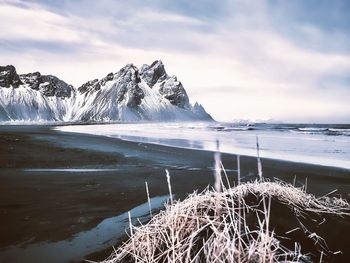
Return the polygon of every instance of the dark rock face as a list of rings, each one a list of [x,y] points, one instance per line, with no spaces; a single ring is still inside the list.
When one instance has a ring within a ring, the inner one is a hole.
[[[123,101],[128,96],[127,107],[135,107],[141,104],[142,100],[144,97],[144,93],[142,89],[138,85],[141,81],[138,70],[134,65],[130,64],[120,70],[115,76],[118,80],[116,84],[117,92],[117,101],[119,102]]]
[[[47,96],[51,96],[62,97],[62,98],[66,97],[70,97],[73,89],[74,88],[70,85],[69,85],[63,81],[54,76],[50,75],[46,75],[42,76],[43,83],[39,88],[43,95]]]
[[[12,86],[14,88],[18,88],[22,83],[16,71],[15,67],[11,65],[6,65],[8,66],[0,66],[0,87],[4,87],[9,88]]]
[[[142,100],[144,97],[145,96],[143,90],[137,85],[133,85],[135,86],[131,87],[128,93],[129,93],[129,99],[127,103],[127,106],[130,107],[135,107],[141,104]]]
[[[159,91],[162,96],[169,100],[171,104],[175,105],[181,108],[189,108],[189,99],[187,94],[181,82],[177,81],[177,78],[174,76],[170,78],[160,84],[160,88]]]
[[[189,99],[187,94],[181,83],[177,79],[175,76],[170,77],[166,72],[163,64],[161,60],[156,60],[150,65],[143,65],[140,71],[140,75],[142,79],[146,82],[149,87],[153,88],[156,83],[160,83],[159,86],[159,93],[165,98],[172,104],[181,108],[188,109],[190,108]]]
[[[2,87],[11,88],[9,87],[17,88],[23,84],[27,85],[30,89],[39,90],[44,95],[50,97],[50,96],[65,97],[70,97],[74,88],[63,81],[54,76],[48,75],[42,75],[38,72],[31,73],[18,75],[16,71],[15,67],[10,65],[11,66],[0,66],[0,86]]]
[[[114,75],[113,73],[109,73],[108,75],[100,80],[96,79],[89,81],[85,83],[81,86],[78,89],[79,92],[83,94],[84,93],[93,91],[97,91],[101,89],[101,86],[104,86],[107,82],[112,80],[114,79]]]
[[[33,73],[23,74],[22,73],[21,78],[25,85],[26,83],[31,89],[38,90],[39,90],[39,86],[42,82],[43,83],[42,77],[40,73],[41,72],[35,72]]]
[[[73,87],[56,77],[51,75],[41,75],[40,72],[33,72],[35,73],[31,73],[20,75],[20,78],[24,84],[27,84],[29,88],[36,90],[40,90],[40,92],[44,95],[48,97],[55,96],[63,98],[67,97],[71,97],[72,91],[73,91]]]
[[[78,90],[80,93],[84,93],[89,92],[95,90],[95,91],[99,90],[101,85],[100,84],[98,79],[94,79],[94,80],[89,81],[85,83],[81,86],[78,89]]]
[[[163,63],[159,60],[155,60],[150,66],[145,64],[142,67],[140,71],[140,75],[142,79],[146,82],[148,86],[152,88],[158,81],[160,82],[165,80],[168,76],[166,72]]]

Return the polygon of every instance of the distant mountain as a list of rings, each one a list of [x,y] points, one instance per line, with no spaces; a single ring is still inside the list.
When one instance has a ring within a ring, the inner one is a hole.
[[[89,81],[76,89],[72,86],[52,75],[42,75],[38,72],[18,75],[14,66],[0,66],[0,121],[14,121],[18,120],[29,121],[183,121],[196,120],[211,121],[211,117],[199,103],[191,105],[187,94],[181,82],[177,80],[176,76],[170,76],[166,73],[163,63],[157,60],[150,65],[143,65],[140,70],[132,64],[127,65],[115,73],[109,73],[106,77]]]

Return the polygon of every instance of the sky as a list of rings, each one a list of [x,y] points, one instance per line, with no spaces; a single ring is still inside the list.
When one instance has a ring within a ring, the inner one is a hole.
[[[168,74],[177,76],[184,86],[193,104],[197,100],[218,121],[229,121],[238,119],[271,120],[289,122],[336,123],[350,123],[350,1],[346,0],[283,0],[145,0],[70,0],[0,0],[0,65],[13,64],[19,73],[39,71],[43,74],[52,74],[77,87],[89,80],[103,77],[110,72],[116,72],[125,65],[131,63],[139,67],[159,59],[164,63]]]

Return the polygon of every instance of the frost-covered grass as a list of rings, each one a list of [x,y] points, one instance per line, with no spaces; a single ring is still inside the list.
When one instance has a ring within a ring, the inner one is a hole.
[[[139,226],[131,226],[131,235],[128,241],[118,248],[104,263],[125,262],[256,262],[308,262],[316,258],[319,263],[328,255],[332,253],[328,248],[322,237],[308,229],[304,221],[321,215],[320,218],[333,217],[348,217],[350,213],[350,205],[343,199],[326,197],[318,198],[294,186],[280,182],[270,182],[262,179],[258,181],[244,183],[232,188],[224,189],[220,192],[208,189],[201,193],[195,192],[182,201],[174,201],[166,205],[165,209],[151,219],[147,224]],[[303,250],[300,240],[309,240],[313,245],[313,259],[308,251]],[[290,224],[279,222],[280,217],[290,219]]]

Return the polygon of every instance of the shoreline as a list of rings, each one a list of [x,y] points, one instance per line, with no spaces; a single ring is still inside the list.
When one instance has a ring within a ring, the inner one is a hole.
[[[2,248],[29,240],[29,244],[45,241],[50,242],[69,239],[75,234],[92,228],[104,219],[121,214],[146,201],[144,182],[148,181],[151,197],[164,195],[168,193],[164,169],[169,169],[171,176],[173,192],[181,198],[197,189],[201,190],[213,182],[213,152],[178,148],[144,143],[130,142],[110,137],[59,132],[52,130],[52,126],[25,126],[0,126],[0,139],[3,150],[0,154],[0,180],[4,183],[0,185],[0,202],[2,221],[1,230],[4,234],[0,240],[0,260]],[[287,182],[293,182],[295,174],[298,187],[302,186],[307,176],[307,191],[319,196],[326,194],[337,188],[339,190],[334,195],[342,194],[343,198],[350,199],[350,172],[345,169],[298,163],[262,158],[264,176],[271,179],[275,177]],[[256,178],[256,157],[241,156],[242,180],[247,181]],[[235,155],[222,154],[223,165],[227,168],[230,181],[234,182],[236,165]],[[23,169],[73,169],[81,169],[76,172],[53,170],[52,172],[35,170],[23,172]],[[103,169],[110,169],[109,171],[84,172],[84,169]],[[103,260],[105,255],[99,255],[98,249],[96,259]]]
[[[295,137],[297,125],[291,130],[281,132],[277,129],[270,130],[265,126],[260,127],[259,124],[252,130],[245,130],[243,127],[232,129],[236,131],[232,133],[226,131],[225,129],[232,130],[229,125],[225,128],[224,124],[211,125],[207,126],[200,123],[194,124],[189,126],[185,123],[160,123],[158,128],[158,123],[143,123],[135,124],[127,123],[123,125],[108,124],[104,125],[99,125],[89,128],[85,125],[59,126],[52,128],[59,131],[65,132],[103,136],[121,139],[126,141],[153,144],[163,146],[187,149],[210,151],[212,152],[216,150],[216,145],[215,141],[219,140],[221,153],[251,157],[256,158],[256,137],[259,137],[261,152],[261,157],[278,161],[284,161],[345,169],[350,170],[350,162],[345,157],[348,152],[346,146],[348,143],[345,137],[329,136],[312,135],[299,134]],[[322,148],[316,142],[320,140]],[[317,154],[318,151],[323,154]],[[181,128],[177,131],[177,127]]]

